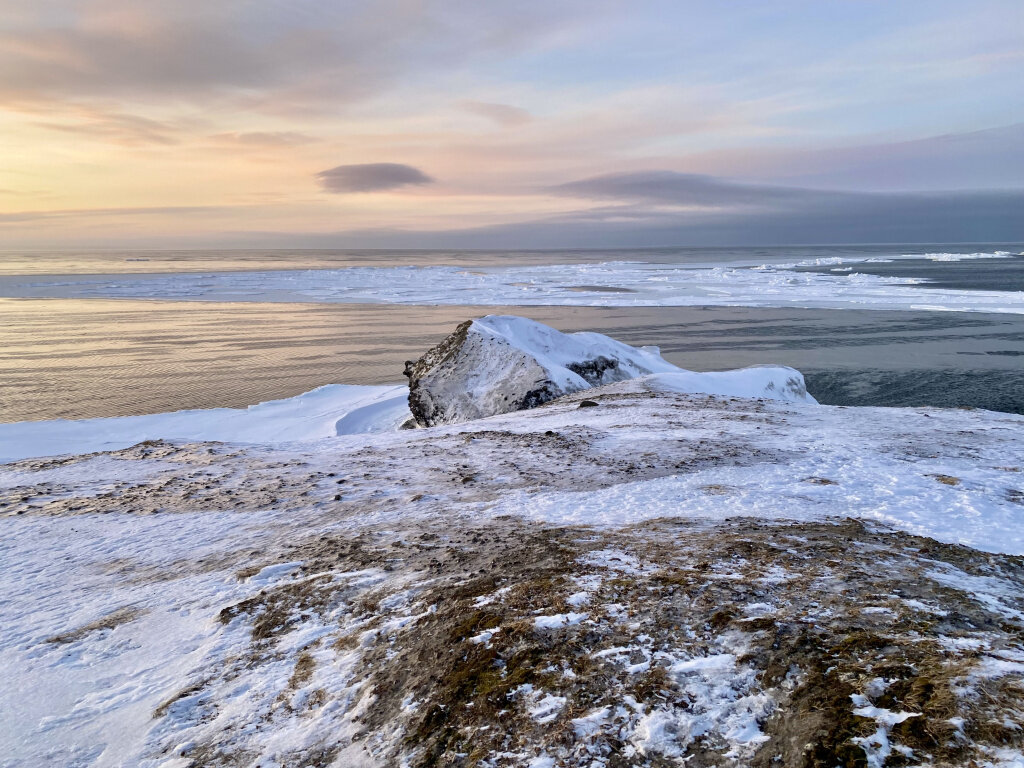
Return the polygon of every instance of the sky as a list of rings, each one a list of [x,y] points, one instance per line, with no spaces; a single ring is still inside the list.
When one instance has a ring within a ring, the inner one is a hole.
[[[1019,0],[887,0],[583,1],[377,0],[3,0],[0,11],[0,249],[99,247],[565,248],[859,242],[995,242],[1024,240],[1024,4]]]

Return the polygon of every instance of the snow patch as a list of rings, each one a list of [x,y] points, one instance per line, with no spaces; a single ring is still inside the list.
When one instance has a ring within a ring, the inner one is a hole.
[[[348,434],[393,431],[411,417],[406,402],[408,391],[405,386],[354,386],[338,384],[323,386],[292,398],[265,402],[242,409],[223,408],[181,411],[128,417],[0,423],[0,463],[24,458],[118,450],[149,440],[216,441],[236,443],[280,444],[295,441],[308,441]]]
[[[589,613],[581,613],[569,612],[569,613],[541,616],[536,617],[534,621],[534,627],[539,630],[550,629],[555,629],[563,627],[576,625],[584,621],[589,617]]]
[[[541,698],[532,703],[528,708],[528,713],[538,724],[546,724],[555,720],[561,712],[568,700],[564,697],[547,694]]]

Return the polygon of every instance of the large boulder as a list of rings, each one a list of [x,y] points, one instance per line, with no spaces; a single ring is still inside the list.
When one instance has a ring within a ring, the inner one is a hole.
[[[731,371],[703,373],[684,370],[662,359],[657,347],[631,347],[601,334],[589,332],[567,334],[523,317],[493,315],[461,323],[453,333],[415,362],[406,362],[405,374],[409,379],[409,406],[413,419],[408,426],[431,426],[455,423],[535,407],[558,397],[593,387],[642,376],[651,389],[732,397],[762,398],[814,404],[800,372],[786,366],[757,366]]]
[[[410,380],[409,406],[417,425],[424,426],[458,423],[483,417],[535,407],[560,396],[592,387],[653,373],[672,372],[681,370],[661,358],[656,347],[634,348],[597,333],[586,332],[567,334],[523,317],[493,315],[461,323],[453,333],[415,362],[406,362],[405,374]]]

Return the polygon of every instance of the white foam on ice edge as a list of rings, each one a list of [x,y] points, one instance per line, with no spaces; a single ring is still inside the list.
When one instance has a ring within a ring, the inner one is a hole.
[[[4,281],[3,295],[13,297],[109,298],[170,300],[406,304],[410,305],[607,306],[735,306],[967,311],[1024,314],[1024,292],[923,288],[926,279],[831,271],[825,273],[797,271],[801,267],[829,266],[911,258],[938,261],[1017,258],[1023,255],[1001,252],[965,254],[947,253],[864,258],[832,257],[791,263],[661,264],[626,261],[584,264],[466,268],[450,266],[353,267],[341,269],[102,276],[74,276],[17,278]]]

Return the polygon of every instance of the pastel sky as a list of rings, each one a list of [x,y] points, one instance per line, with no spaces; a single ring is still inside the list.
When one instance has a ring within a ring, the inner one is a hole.
[[[676,0],[672,1],[386,0],[4,0],[0,13],[0,247],[572,247],[756,243],[1001,241],[1024,239],[1024,3],[1019,0]]]

